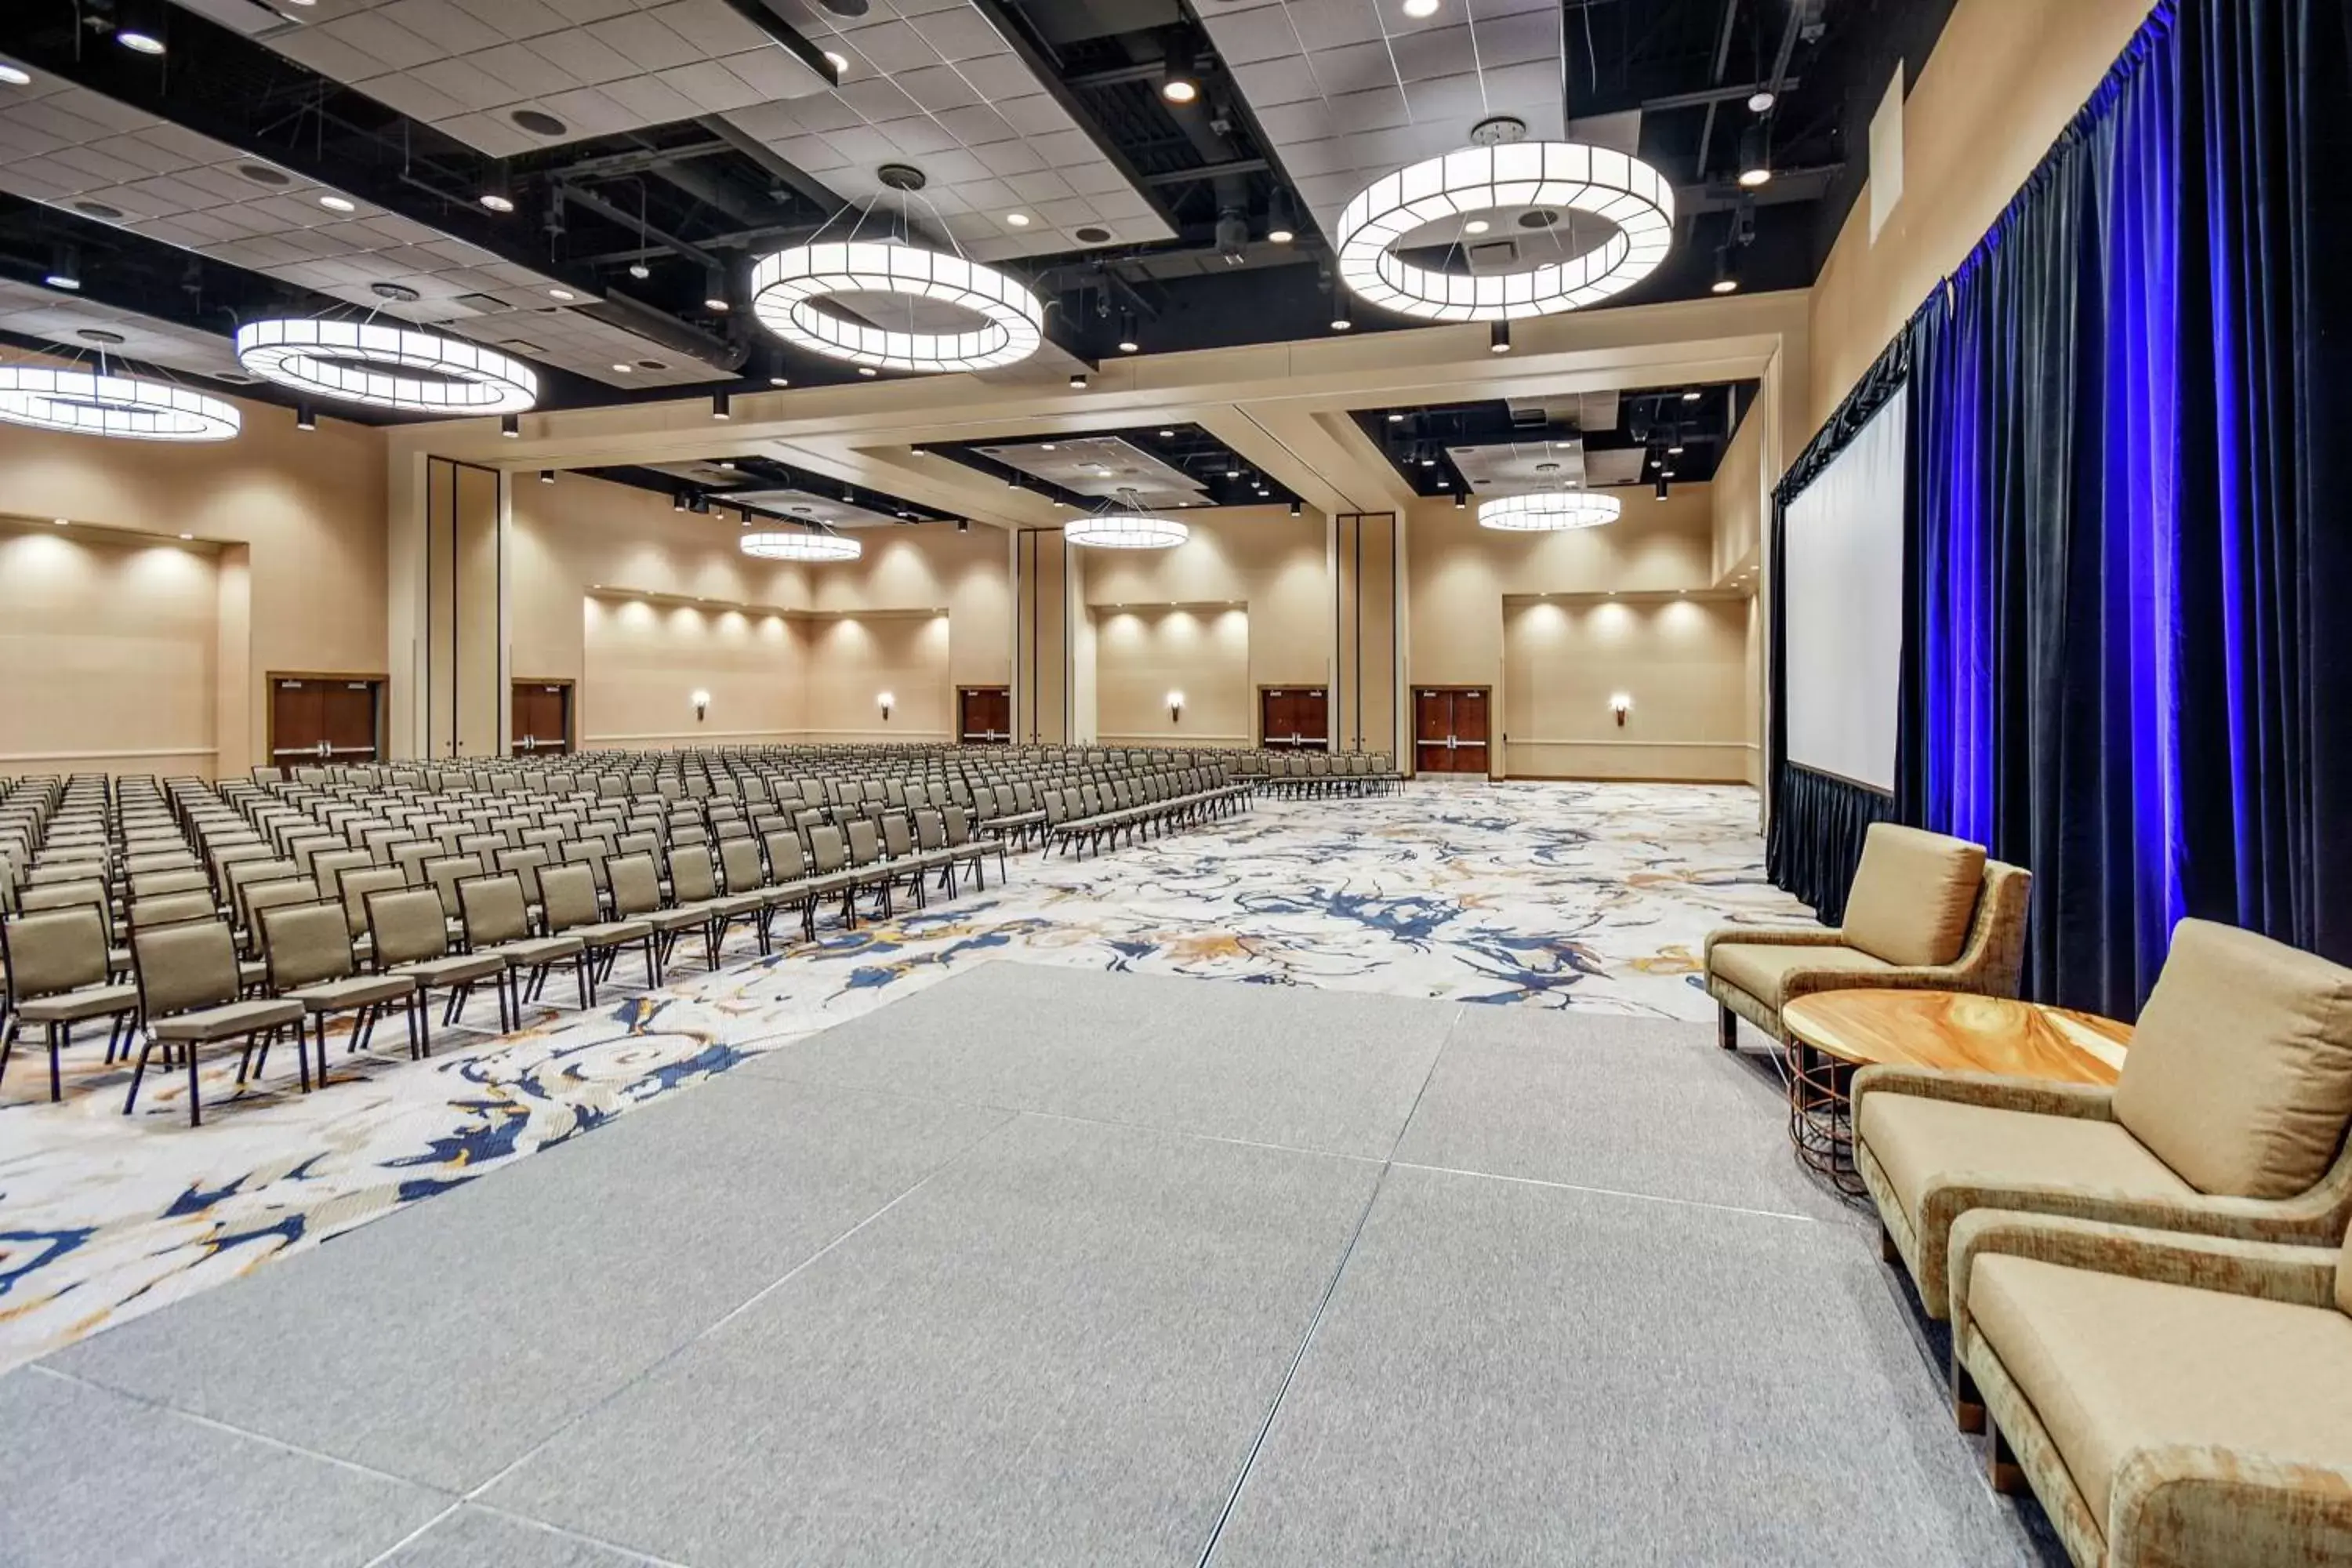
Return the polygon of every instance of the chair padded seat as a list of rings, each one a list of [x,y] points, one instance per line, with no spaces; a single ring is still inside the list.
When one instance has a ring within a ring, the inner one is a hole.
[[[286,999],[299,1001],[309,1012],[320,1013],[370,1005],[404,998],[415,993],[417,983],[412,976],[396,974],[362,975],[299,988],[286,994]]]
[[[1950,1184],[2052,1185],[2170,1200],[2193,1199],[2195,1192],[2118,1124],[2105,1121],[2038,1114],[1884,1091],[1864,1096],[1854,1134],[1883,1170],[1906,1216],[1916,1226],[1929,1192]],[[1942,1249],[1948,1238],[1922,1235],[1920,1245]]]
[[[740,893],[719,895],[706,901],[709,909],[731,918],[756,915],[765,907],[766,901],[762,890],[753,889]]]
[[[635,918],[644,919],[657,931],[665,933],[704,926],[716,917],[718,911],[707,902],[698,902],[675,908],[651,910]]]
[[[1785,982],[1790,973],[1801,970],[1831,970],[1859,973],[1886,971],[1893,967],[1881,959],[1843,945],[1717,942],[1710,952],[1710,972],[1777,1011],[1785,1004]]]
[[[263,1029],[300,1023],[306,1015],[302,1003],[289,999],[265,999],[238,1002],[156,1021],[150,1032],[158,1042],[205,1042],[248,1034]]]
[[[25,1002],[19,1005],[18,1014],[26,1024],[72,1022],[132,1011],[140,1005],[136,986],[126,984],[94,986]]]
[[[454,985],[493,977],[506,968],[505,959],[495,953],[476,954],[455,954],[435,959],[419,960],[394,966],[390,973],[414,978],[419,985],[428,987]]]
[[[2114,1480],[2121,1464],[2137,1449],[2184,1443],[2259,1454],[2273,1461],[2352,1468],[2352,1404],[2322,1392],[2352,1386],[2352,1320],[2339,1312],[1996,1255],[1978,1258],[1971,1269],[1968,1304],[1977,1330],[2034,1409],[2100,1527],[2108,1530]]]
[[[643,941],[654,934],[655,927],[648,918],[606,921],[567,928],[562,934],[566,937],[577,938],[587,947],[600,948]]]
[[[771,885],[759,889],[759,895],[763,905],[771,907],[804,902],[814,897],[818,889],[817,879],[808,879],[786,883]]]
[[[551,963],[581,953],[584,944],[576,937],[560,936],[545,938],[524,938],[499,944],[481,951],[501,956],[510,966],[535,965]]]

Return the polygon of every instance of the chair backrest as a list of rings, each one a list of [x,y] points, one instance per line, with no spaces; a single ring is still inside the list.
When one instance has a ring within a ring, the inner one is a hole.
[[[427,860],[424,866],[426,882],[441,896],[446,918],[460,919],[462,909],[457,889],[463,881],[483,875],[485,868],[478,858],[472,855],[459,855]]]
[[[218,912],[209,891],[185,890],[134,900],[128,910],[132,930],[147,926],[212,918]]]
[[[522,885],[527,901],[539,902],[539,878],[541,869],[552,862],[554,854],[544,847],[533,846],[504,848],[497,852],[495,870],[514,873]]]
[[[0,962],[5,963],[7,990],[13,1005],[106,982],[109,975],[109,943],[107,931],[95,908],[77,907],[15,917],[0,923]]]
[[[446,913],[437,892],[428,887],[403,887],[367,892],[364,901],[374,961],[379,967],[440,958],[447,952]]]
[[[371,867],[343,873],[339,891],[346,912],[348,932],[354,941],[368,931],[366,900],[371,893],[402,888],[406,880],[398,868]]]
[[[1849,889],[1841,935],[1845,944],[1895,965],[1935,967],[1951,964],[1965,949],[1982,888],[1988,856],[1981,846],[1945,835],[1888,822],[1877,822],[1867,828],[1864,852]]]
[[[26,886],[18,895],[18,908],[24,911],[88,908],[103,917],[108,908],[108,891],[104,881],[93,879],[82,879],[77,880]]]
[[[971,830],[969,818],[961,806],[950,805],[942,812],[943,824],[949,844],[952,846],[961,846],[970,841]]]
[[[849,821],[845,826],[849,854],[853,864],[861,867],[874,863],[879,858],[880,850],[879,837],[874,821],[861,816]]]
[[[765,885],[767,878],[757,842],[748,837],[722,838],[719,845],[719,859],[728,892],[743,893]]]
[[[806,856],[801,840],[797,833],[786,829],[771,832],[763,837],[772,876],[778,884],[787,884],[803,879],[807,874]]]
[[[807,843],[816,873],[821,876],[828,876],[842,870],[846,863],[846,847],[839,827],[827,824],[821,824],[809,828],[807,836]]]
[[[150,1020],[236,1001],[242,988],[234,941],[226,921],[200,921],[148,928],[132,933],[132,950],[143,1014]]]
[[[718,895],[713,860],[708,849],[698,845],[673,846],[668,858],[672,895],[675,902],[684,904],[710,899]]]
[[[885,814],[880,826],[884,847],[889,858],[896,859],[908,857],[914,851],[914,842],[909,823],[904,812],[894,810]]]
[[[539,874],[544,928],[551,934],[577,927],[593,925],[602,918],[594,874],[583,864],[542,867]]]
[[[493,876],[470,878],[457,884],[463,921],[469,946],[478,949],[526,938],[530,934],[525,898],[520,879],[509,871]]]
[[[239,890],[239,913],[247,939],[256,952],[259,951],[261,918],[265,910],[286,905],[315,901],[322,896],[313,880],[306,878],[288,877],[269,881],[247,884]]]
[[[282,905],[266,910],[260,916],[264,948],[272,988],[279,993],[349,977],[356,972],[344,909],[339,900],[320,900],[310,902]]]
[[[192,891],[210,892],[211,882],[203,869],[191,868],[142,873],[133,872],[131,878],[131,889],[134,900]]]
[[[660,907],[658,869],[649,851],[616,856],[606,862],[606,873],[611,887],[615,915],[624,917],[651,912]]]

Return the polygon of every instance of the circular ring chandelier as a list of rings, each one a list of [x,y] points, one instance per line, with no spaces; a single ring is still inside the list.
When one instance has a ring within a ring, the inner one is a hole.
[[[862,554],[862,543],[854,538],[811,530],[805,531],[769,531],[742,534],[739,547],[743,554],[764,560],[807,562],[836,562],[858,559]]]
[[[1622,508],[1617,496],[1581,489],[1555,489],[1501,497],[1480,502],[1476,518],[1481,528],[1510,531],[1555,531],[1600,527],[1618,521]]]
[[[1097,548],[1134,550],[1168,549],[1184,544],[1190,538],[1189,526],[1181,521],[1142,512],[1138,493],[1132,487],[1121,487],[1113,501],[1103,510],[1063,524],[1064,538],[1069,543]]]
[[[537,374],[517,360],[471,342],[371,321],[292,318],[258,321],[240,328],[235,340],[237,357],[246,370],[270,381],[319,396],[409,412],[478,415],[521,412],[535,405],[538,388]]]
[[[788,343],[861,365],[916,372],[974,371],[1013,364],[1029,357],[1042,343],[1043,306],[1032,291],[1009,275],[982,263],[905,243],[854,239],[793,247],[760,260],[751,272],[752,308],[759,321]],[[985,319],[985,325],[963,332],[929,332],[887,329],[848,319],[820,307],[820,300],[848,293],[893,295],[962,308]]]
[[[194,442],[227,440],[241,430],[241,412],[229,402],[169,384],[111,374],[33,366],[0,366],[0,421],[58,431],[148,440]]]
[[[1648,275],[1668,253],[1674,226],[1674,198],[1668,180],[1651,165],[1622,153],[1579,143],[1506,141],[1452,153],[1407,166],[1373,183],[1346,205],[1338,226],[1339,273],[1350,289],[1374,305],[1411,317],[1440,321],[1505,321],[1563,312],[1612,297]],[[1517,273],[1458,274],[1408,262],[1391,248],[1415,230],[1454,216],[1510,207],[1558,208],[1592,215],[1617,226],[1608,239],[1582,254]]]

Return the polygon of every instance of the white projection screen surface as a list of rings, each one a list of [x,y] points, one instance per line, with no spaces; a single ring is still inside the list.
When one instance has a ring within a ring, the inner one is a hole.
[[[1903,616],[1903,518],[1907,388],[1898,390],[1831,464],[1788,505],[1781,570],[1784,584],[1787,741],[1790,762],[1886,793],[1893,790],[1897,733],[1898,686]]]

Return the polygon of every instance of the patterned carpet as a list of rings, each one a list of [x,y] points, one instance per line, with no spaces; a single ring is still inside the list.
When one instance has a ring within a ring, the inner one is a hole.
[[[751,936],[737,936],[717,974],[695,968],[686,944],[664,990],[607,996],[593,1012],[546,1012],[518,1035],[438,1030],[434,1058],[412,1063],[394,1025],[357,1055],[334,1043],[336,1082],[315,1095],[295,1089],[290,1058],[272,1061],[267,1086],[236,1086],[234,1051],[204,1062],[205,1126],[186,1126],[184,1076],[150,1074],[135,1117],[121,1115],[128,1068],[102,1065],[102,1043],[78,1045],[67,1061],[64,1101],[49,1105],[42,1054],[20,1049],[0,1088],[0,1368],[13,1365],[410,1204],[921,988],[960,966],[995,959],[1698,1020],[1713,1012],[1693,981],[1705,932],[1719,925],[1802,921],[1809,912],[1763,879],[1754,793],[1736,786],[1446,783],[1364,800],[1259,801],[1250,814],[1083,861],[1014,854],[1008,878],[914,911],[760,958]],[[479,1001],[467,1021],[488,1021],[495,1007]]]

